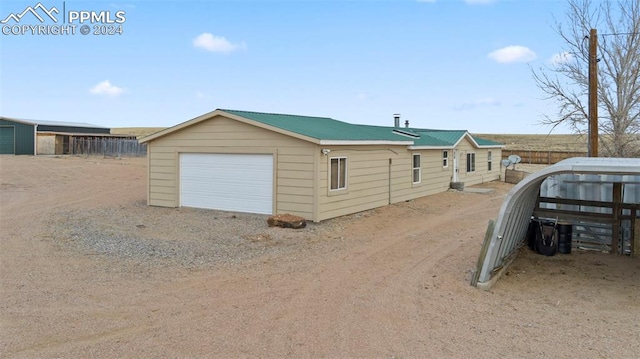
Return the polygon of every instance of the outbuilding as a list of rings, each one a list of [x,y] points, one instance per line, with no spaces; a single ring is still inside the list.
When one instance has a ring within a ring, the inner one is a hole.
[[[153,206],[174,207],[191,207],[264,214],[291,213],[315,222],[445,191],[454,184],[472,185],[499,179],[502,144],[474,137],[465,130],[433,130],[399,126],[399,116],[395,120],[395,125],[387,127],[352,124],[328,118],[219,109],[143,138],[139,142],[148,144],[148,204]]]
[[[0,154],[31,155],[48,155],[69,154],[73,143],[73,139],[77,137],[85,137],[106,136],[110,136],[110,128],[95,125],[87,123],[42,121],[28,120],[4,117],[0,117]]]
[[[562,249],[563,244],[557,230],[561,226],[570,230],[564,253],[570,253],[572,246],[579,249],[594,250],[622,255],[640,256],[640,158],[617,158],[577,157],[564,160],[527,176],[508,193],[502,205],[494,226],[489,226],[483,247],[479,255],[478,267],[471,284],[488,290],[501,276],[527,240],[531,240],[531,228],[535,230],[539,221],[549,221],[549,226],[555,234],[549,237],[553,251],[549,255],[555,254],[556,248]]]

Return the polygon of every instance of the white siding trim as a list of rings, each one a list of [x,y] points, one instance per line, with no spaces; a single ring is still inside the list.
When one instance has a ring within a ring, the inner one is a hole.
[[[328,163],[329,161],[328,180],[328,187],[330,192],[334,193],[342,191],[346,191],[348,187],[348,168],[349,164],[346,156],[338,156],[334,157],[330,157]],[[338,173],[337,188],[331,188],[332,176],[333,175],[332,170],[332,160],[338,160]],[[345,165],[344,168],[345,168],[344,172],[343,177],[340,177],[340,161],[344,161]],[[344,178],[344,187],[340,187],[340,178]]]
[[[382,140],[324,140],[320,140],[320,145],[407,145],[409,146],[415,143],[412,141],[404,141]]]
[[[420,153],[412,153],[411,156],[411,164],[412,168],[411,172],[412,184],[420,184],[422,180],[422,157]],[[416,155],[418,157],[419,165],[418,167],[415,167],[415,159]],[[418,179],[416,182],[414,175],[414,173],[417,169]]]

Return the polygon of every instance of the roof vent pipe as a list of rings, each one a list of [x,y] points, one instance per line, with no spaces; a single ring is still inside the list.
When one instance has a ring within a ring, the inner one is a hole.
[[[398,128],[399,126],[400,128],[400,114],[395,114],[393,115],[394,117],[394,127]]]
[[[405,128],[409,128],[409,120],[405,120]]]

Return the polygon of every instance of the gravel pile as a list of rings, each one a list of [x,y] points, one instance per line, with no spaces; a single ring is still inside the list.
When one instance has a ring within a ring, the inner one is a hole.
[[[340,227],[342,221],[328,221],[321,224],[308,223],[306,228],[295,230],[267,226],[267,216],[185,208],[168,208],[150,207],[141,201],[115,208],[110,207],[81,211],[60,211],[50,222],[52,236],[58,245],[66,249],[78,251],[86,255],[120,260],[139,266],[167,266],[176,265],[190,269],[194,269],[233,264],[267,255],[277,255],[286,252],[303,251],[333,238],[328,234]]]

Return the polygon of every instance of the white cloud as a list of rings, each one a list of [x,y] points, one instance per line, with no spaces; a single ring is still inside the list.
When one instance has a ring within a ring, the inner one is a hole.
[[[210,33],[202,33],[193,39],[193,47],[200,48],[212,52],[229,53],[236,50],[241,49],[246,49],[246,45],[243,43],[238,44],[234,44],[230,42],[225,38],[221,36],[216,36]]]
[[[500,63],[528,62],[536,59],[537,55],[532,50],[528,48],[523,46],[516,45],[514,46],[508,46],[501,49],[496,50],[488,54],[488,58],[492,59]]]
[[[104,81],[100,82],[92,88],[90,89],[90,93],[98,95],[105,95],[114,97],[120,95],[125,92],[125,89],[112,85],[108,79]]]
[[[492,98],[481,98],[472,101],[466,102],[454,107],[454,109],[459,110],[469,110],[481,107],[501,106],[501,103],[499,100]]]
[[[554,65],[566,64],[574,60],[575,57],[570,53],[568,52],[561,52],[563,53],[558,53],[553,55],[549,60],[550,63]]]
[[[210,100],[214,97],[206,93],[201,91],[197,91],[195,94],[196,99],[199,100]]]

